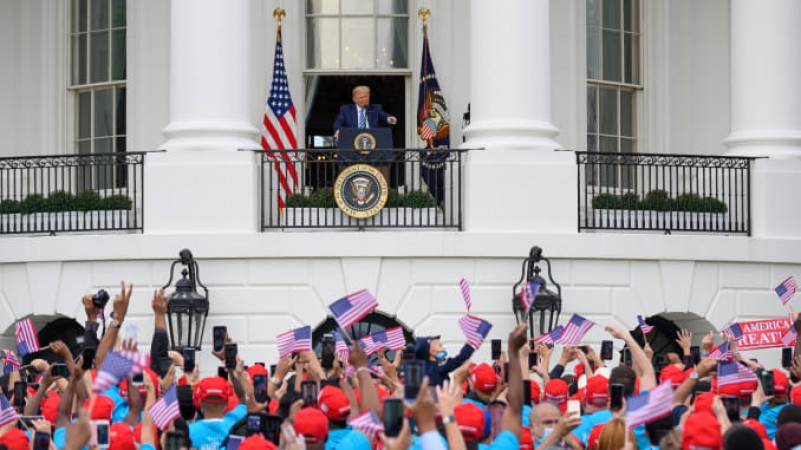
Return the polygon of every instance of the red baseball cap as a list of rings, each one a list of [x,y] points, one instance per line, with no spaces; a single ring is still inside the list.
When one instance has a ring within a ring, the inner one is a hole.
[[[675,365],[671,364],[662,369],[660,376],[660,382],[664,383],[669,380],[673,388],[675,389],[683,383],[687,379],[694,368],[691,368],[685,371]]]
[[[768,437],[765,425],[755,419],[751,418],[742,422],[742,424],[752,429],[763,439],[768,439]]]
[[[270,441],[266,440],[261,434],[256,434],[249,437],[242,442],[239,447],[239,450],[277,450],[276,445]]]
[[[599,444],[601,434],[603,430],[606,423],[598,424],[593,427],[590,432],[587,443],[587,449],[592,450],[596,450]]]
[[[112,450],[136,450],[136,446],[134,442],[134,436],[133,432],[128,424],[123,422],[118,422],[111,425],[109,429],[110,444],[108,448]]]
[[[315,443],[324,441],[328,433],[328,419],[319,409],[312,407],[307,407],[300,410],[296,415],[293,425],[296,432],[304,437],[305,443]]]
[[[586,385],[585,400],[586,403],[597,407],[606,407],[610,398],[608,387],[608,380],[601,376],[597,375],[589,378]]]
[[[530,390],[531,394],[531,400],[534,404],[538,404],[540,402],[541,394],[541,389],[539,384],[535,381],[534,380],[530,380],[531,388]]]
[[[49,422],[52,424],[56,423],[58,415],[58,408],[61,398],[59,394],[54,391],[49,391],[49,397],[45,398],[44,397],[40,403],[41,411],[42,416]]]
[[[194,396],[198,402],[205,402],[215,404],[224,404],[228,402],[232,390],[228,381],[217,376],[204,378],[196,384],[194,390]]]
[[[141,444],[141,435],[143,426],[143,422],[139,422],[133,429],[133,434],[134,440],[137,444]],[[158,428],[154,423],[153,428],[153,436],[158,436]],[[157,440],[156,445],[158,449],[158,442]]]
[[[792,389],[790,393],[790,397],[789,399],[791,403],[796,405],[801,406],[801,385],[798,385]]]
[[[471,402],[465,402],[454,408],[454,414],[458,428],[464,438],[465,442],[478,442],[482,440],[485,424],[485,418],[484,413],[481,408]]]
[[[533,450],[534,448],[533,437],[532,439],[530,428],[523,426],[521,432],[520,443],[519,450]]]
[[[328,385],[321,390],[318,397],[318,407],[329,419],[339,421],[346,419],[351,411],[349,399],[341,389],[334,386]]]
[[[17,428],[12,428],[0,436],[0,444],[6,446],[10,450],[29,450],[29,439],[23,431]]]
[[[715,393],[711,392],[707,392],[700,394],[696,395],[694,406],[694,413],[705,412],[712,413],[712,405],[716,397]]]
[[[493,392],[497,388],[498,378],[494,369],[486,363],[481,363],[473,368],[471,371],[470,379],[475,389],[486,394]]]
[[[712,450],[721,449],[722,445],[722,441],[721,428],[715,416],[707,412],[696,412],[689,417],[685,423],[682,438],[682,450],[691,450],[701,448]]]
[[[111,420],[112,415],[115,405],[112,399],[103,395],[97,395],[95,400],[93,409],[91,410],[90,419],[93,420]],[[93,397],[91,397],[86,399],[83,405],[83,408],[89,408],[90,404],[92,403]]]
[[[785,372],[779,369],[775,368],[773,369],[774,379],[774,389],[776,397],[780,397],[784,396],[788,393],[789,389],[789,381],[787,376]]]
[[[265,367],[260,364],[255,364],[248,367],[247,372],[252,382],[255,375],[262,375],[269,376],[269,371]]]
[[[549,381],[545,386],[544,402],[545,401],[553,403],[559,406],[561,412],[564,414],[568,398],[569,388],[567,383],[564,380],[556,378]]]

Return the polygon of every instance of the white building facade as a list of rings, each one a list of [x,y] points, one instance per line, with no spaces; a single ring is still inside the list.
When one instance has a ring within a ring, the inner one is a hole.
[[[0,342],[13,343],[13,322],[33,314],[39,326],[56,315],[81,318],[80,296],[96,288],[117,289],[122,278],[136,286],[129,314],[144,345],[152,331],[149,297],[169,279],[169,265],[183,247],[192,249],[210,293],[211,310],[204,342],[210,342],[212,325],[226,324],[245,359],[276,359],[276,335],[302,323],[317,327],[326,319],[326,305],[348,293],[367,287],[379,299],[379,311],[417,335],[440,334],[453,350],[464,339],[455,321],[465,313],[457,282],[464,276],[472,284],[473,312],[495,324],[488,338],[505,338],[515,322],[511,294],[530,247],[541,246],[553,263],[553,276],[562,286],[562,324],[575,312],[599,323],[587,335],[588,344],[605,339],[604,323],[634,328],[637,315],[660,316],[700,334],[736,321],[787,317],[772,289],[788,276],[801,273],[801,123],[801,29],[801,4],[795,0],[709,0],[306,0],[137,0],[5,1],[0,3],[0,137],[0,158],[164,150],[145,155],[142,230],[135,232],[0,236]],[[259,149],[259,133],[272,74],[276,7],[284,7],[283,45],[290,90],[297,110],[300,147],[326,137],[316,123],[331,114],[330,99],[350,98],[350,82],[370,83],[375,99],[386,99],[401,122],[395,130],[407,148],[417,147],[416,111],[422,37],[418,8],[429,8],[428,29],[432,56],[450,111],[452,146],[470,148],[464,161],[461,230],[263,230],[261,226],[260,155],[243,149]],[[754,157],[749,177],[750,227],[746,234],[578,231],[581,181],[574,151]],[[755,351],[752,356],[776,364],[780,351]],[[211,372],[211,355],[203,355],[199,364]],[[489,348],[481,348],[478,359],[489,359]]]

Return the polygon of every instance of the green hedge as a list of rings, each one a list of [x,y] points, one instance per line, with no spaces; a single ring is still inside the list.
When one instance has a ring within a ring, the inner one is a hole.
[[[62,191],[53,191],[46,197],[40,194],[33,194],[20,201],[8,199],[0,202],[0,214],[23,214],[76,211],[117,210],[131,210],[133,203],[130,198],[124,195],[114,195],[102,197],[95,191],[84,191],[76,195]]]
[[[607,193],[599,194],[593,198],[592,205],[594,209],[639,210],[666,211],[697,212],[726,213],[728,209],[725,203],[713,197],[701,197],[696,194],[681,194],[673,199],[665,190],[652,190],[641,199],[638,194],[630,193],[618,195]]]
[[[404,207],[411,208],[428,208],[436,206],[436,202],[433,196],[426,191],[412,191],[405,194],[401,194],[395,189],[390,189],[385,207],[390,208]],[[335,208],[336,204],[332,187],[331,188],[319,189],[309,196],[301,194],[294,194],[288,197],[286,204],[288,208]]]

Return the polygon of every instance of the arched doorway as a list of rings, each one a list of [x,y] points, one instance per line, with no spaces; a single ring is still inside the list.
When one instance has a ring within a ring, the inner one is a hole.
[[[680,329],[686,329],[692,332],[691,346],[700,346],[703,337],[711,331],[718,331],[707,319],[696,314],[687,312],[667,312],[644,318],[647,324],[655,327],[653,331],[647,335],[647,340],[654,352],[654,365],[658,367],[657,360],[671,352],[681,355],[683,351],[676,341]],[[645,337],[638,326],[629,332],[642,347],[645,343]]]
[[[38,315],[40,316],[30,316],[34,323],[40,346],[43,350],[20,357],[20,362],[24,365],[37,358],[41,358],[51,362],[61,359],[57,356],[47,348],[51,342],[58,340],[62,341],[67,345],[74,356],[78,356],[83,351],[84,327],[72,318],[63,316]],[[10,347],[16,352],[16,345],[14,345],[15,328],[15,324],[13,324],[3,332],[3,336],[11,336]]]
[[[346,330],[353,339],[357,340],[374,333],[398,326],[402,327],[407,344],[413,343],[415,338],[412,330],[402,323],[398,321],[395,316],[389,316],[380,312],[374,311],[352,327]],[[323,336],[330,334],[339,329],[337,324],[333,317],[327,317],[326,320],[316,327],[313,331],[312,339],[315,352],[320,355]],[[395,355],[395,351],[387,351],[387,357],[391,360]]]

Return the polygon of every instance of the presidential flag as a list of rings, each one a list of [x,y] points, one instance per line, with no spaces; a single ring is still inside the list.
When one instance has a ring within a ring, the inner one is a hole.
[[[492,327],[491,323],[482,319],[468,314],[459,319],[458,323],[464,334],[468,342],[473,348],[478,349],[482,344]]]
[[[150,356],[148,353],[123,351],[124,352],[109,351],[103,361],[102,366],[98,369],[96,378],[93,387],[94,392],[102,392],[118,384],[123,380],[131,376],[142,372],[145,368],[150,366]]]
[[[164,396],[152,405],[149,412],[152,417],[155,424],[162,430],[166,429],[173,420],[180,415],[179,403],[178,402],[175,383],[173,383],[164,394]]]
[[[273,169],[278,179],[278,202],[281,212],[286,204],[286,198],[291,195],[298,186],[298,175],[295,168],[294,161],[297,155],[295,151],[272,152],[268,150],[297,150],[296,111],[291,98],[285,66],[282,45],[282,34],[280,23],[276,35],[276,42],[273,65],[273,77],[269,95],[266,104],[261,133],[261,147],[266,150],[265,156],[272,161]]]
[[[19,416],[4,394],[0,395],[0,427],[18,420]]]
[[[16,371],[20,369],[20,363],[13,351],[7,350],[3,350],[4,358],[3,373],[4,375]]]
[[[555,344],[561,336],[564,330],[564,326],[560,325],[547,333],[545,333],[538,337],[534,339],[534,343]]]
[[[721,334],[731,336],[736,340],[739,340],[743,335],[742,329],[738,323],[733,323],[728,325],[721,330]]]
[[[342,361],[349,361],[350,350],[347,343],[339,332],[334,331],[335,349],[336,353]]]
[[[781,341],[785,347],[791,347],[795,345],[795,342],[797,337],[797,333],[793,326],[791,325],[787,332],[781,337]]]
[[[471,308],[472,304],[471,299],[471,295],[469,282],[463,277],[459,282],[460,290],[468,311],[469,312]]]
[[[560,337],[556,343],[562,345],[579,345],[583,337],[587,332],[595,323],[579,315],[574,314],[569,321]]]
[[[708,358],[718,360],[729,360],[733,359],[733,354],[730,349],[730,345],[728,341],[725,341],[720,345],[713,351],[709,354]]]
[[[296,328],[280,334],[277,337],[277,342],[279,357],[283,357],[294,352],[310,351],[312,348],[312,332],[310,326],[305,326]]]
[[[722,361],[718,363],[718,369],[717,374],[718,378],[717,382],[719,387],[744,382],[757,381],[757,377],[750,369],[736,361]]]
[[[776,294],[777,294],[784,305],[786,305],[792,297],[796,291],[797,285],[793,276],[791,276],[786,279],[778,286],[775,289]]]
[[[539,290],[540,285],[538,281],[534,280],[527,280],[523,285],[520,294],[520,301],[523,308],[523,314],[527,315],[531,308],[534,302],[536,295]]]
[[[364,350],[366,354],[370,355],[377,352],[382,349],[388,348],[391,350],[398,350],[404,348],[406,344],[406,341],[401,327],[397,326],[365,337],[359,340],[359,344]]]
[[[667,416],[671,414],[673,407],[673,389],[670,381],[663,383],[651,390],[638,395],[627,397],[626,404],[626,427],[632,428]]]
[[[372,441],[378,433],[384,431],[383,423],[372,410],[368,410],[368,411],[352,419],[348,423],[352,429],[362,432]]]
[[[375,309],[377,308],[378,303],[374,296],[365,288],[340,299],[329,305],[329,309],[337,322],[341,328],[346,329],[358,322]]]
[[[445,168],[450,152],[446,150],[450,147],[449,115],[444,95],[439,86],[429,49],[429,41],[427,33],[427,25],[423,25],[423,45],[418,96],[417,119],[417,131],[422,149],[420,154],[421,160],[420,174],[439,207],[444,207],[445,191]]]
[[[20,357],[39,351],[39,340],[31,318],[27,318],[16,323],[16,340],[18,349],[18,353]]]
[[[638,324],[641,331],[644,336],[648,334],[653,331],[654,327],[655,326],[648,325],[645,321],[641,315],[637,315]]]

